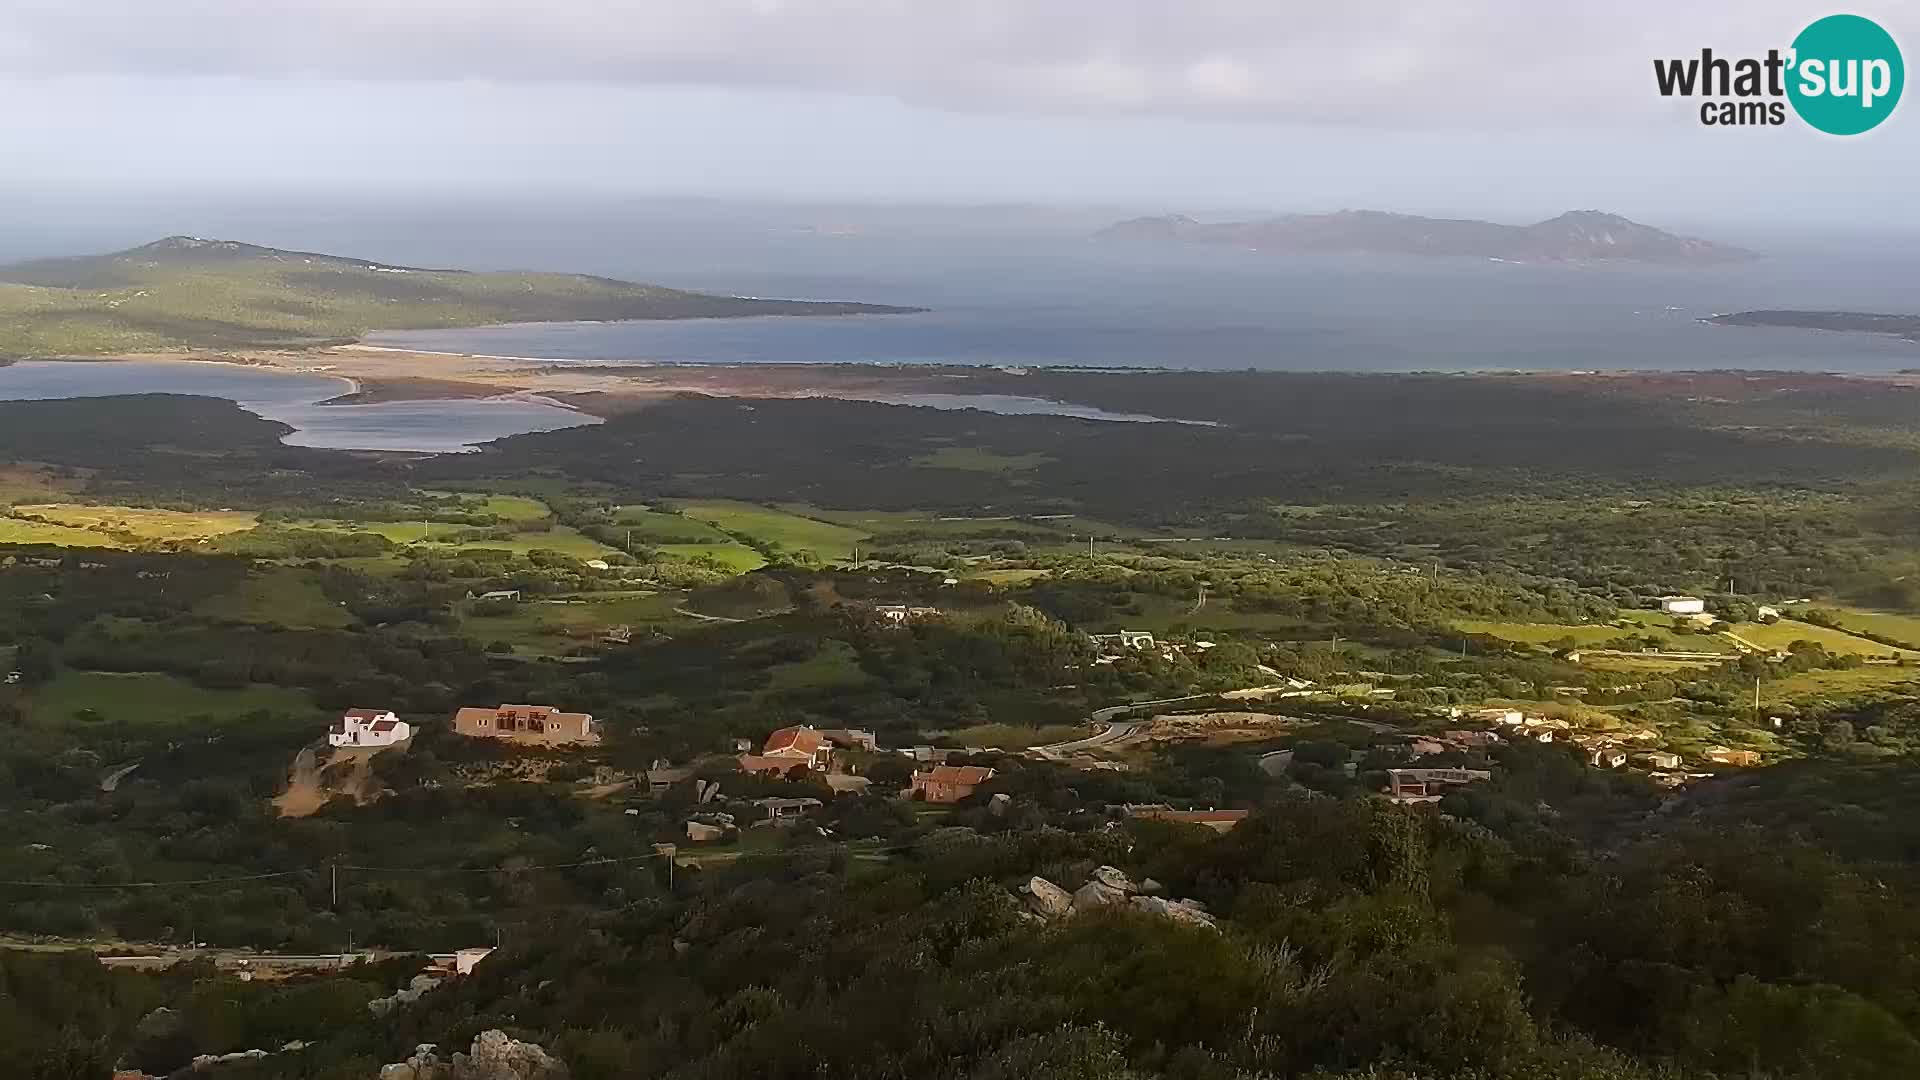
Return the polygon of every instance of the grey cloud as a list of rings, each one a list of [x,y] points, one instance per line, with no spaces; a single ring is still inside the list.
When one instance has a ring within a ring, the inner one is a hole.
[[[470,80],[797,89],[882,96],[953,110],[1134,112],[1426,127],[1520,120],[1581,125],[1654,110],[1649,59],[1710,46],[1728,51],[1782,46],[1819,11],[1785,0],[1618,0],[1606,4],[1540,0],[1356,0],[1302,3],[1279,0],[352,0],[11,0],[0,8],[0,60],[20,74],[207,75],[410,81]],[[1911,0],[1879,13],[1897,35],[1920,29]]]

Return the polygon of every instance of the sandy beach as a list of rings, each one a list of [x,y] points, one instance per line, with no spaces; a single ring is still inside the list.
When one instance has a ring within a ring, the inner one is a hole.
[[[623,413],[681,394],[756,398],[867,397],[875,395],[1005,393],[1005,372],[993,369],[915,365],[872,365],[752,364],[714,365],[558,362],[439,352],[418,352],[382,347],[351,345],[302,350],[188,351],[131,355],[114,358],[126,361],[187,361],[229,364],[338,378],[351,386],[327,404],[369,404],[400,401],[514,397],[540,399],[603,417]]]

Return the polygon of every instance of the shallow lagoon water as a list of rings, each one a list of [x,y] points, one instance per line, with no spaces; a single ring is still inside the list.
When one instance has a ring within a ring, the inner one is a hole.
[[[523,433],[554,430],[601,422],[593,416],[554,405],[519,399],[409,401],[360,405],[322,405],[318,403],[351,391],[352,383],[342,378],[200,362],[75,362],[27,361],[0,368],[0,401],[165,393],[213,397],[233,401],[251,413],[295,428],[282,442],[303,447],[444,453],[471,451],[480,443]]]

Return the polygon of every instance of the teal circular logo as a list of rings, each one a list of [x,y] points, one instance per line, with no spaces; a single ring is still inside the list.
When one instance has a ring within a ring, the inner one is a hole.
[[[1880,25],[1862,16],[1846,14],[1824,17],[1805,28],[1794,40],[1792,66],[1787,89],[1792,106],[1801,118],[1816,129],[1834,135],[1857,135],[1876,127],[1890,115],[1898,102],[1904,85],[1904,67],[1898,44]]]

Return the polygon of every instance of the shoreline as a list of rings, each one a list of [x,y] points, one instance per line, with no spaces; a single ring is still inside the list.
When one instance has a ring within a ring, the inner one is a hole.
[[[515,401],[542,404],[605,419],[630,413],[687,394],[721,398],[816,399],[875,401],[915,395],[1024,397],[1066,405],[1100,408],[1101,403],[1072,394],[1074,380],[1136,375],[1186,378],[1247,376],[1245,369],[1215,369],[891,363],[779,363],[559,360],[402,349],[358,343],[297,349],[185,350],[104,357],[48,357],[44,360],[83,363],[132,363],[189,362],[331,378],[342,384],[342,392],[315,402],[330,407],[421,401]],[[1894,386],[1920,386],[1920,371],[1869,372],[1726,369],[1689,370],[1505,368],[1391,371],[1288,370],[1258,373],[1285,376],[1504,378],[1617,387],[1626,392],[1654,392],[1680,384],[1757,378],[1805,383],[1827,380],[1865,381]]]

